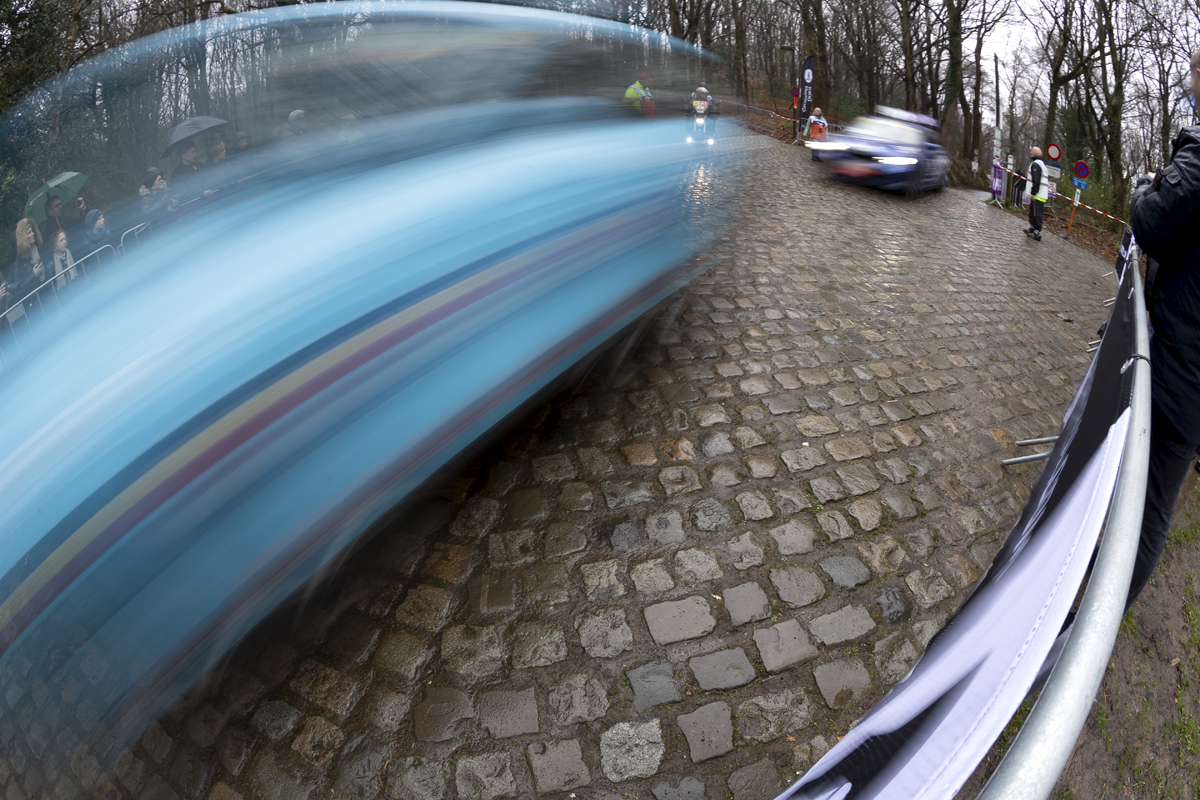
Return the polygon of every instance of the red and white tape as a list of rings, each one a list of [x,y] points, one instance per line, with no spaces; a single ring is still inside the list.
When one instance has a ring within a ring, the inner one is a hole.
[[[1084,203],[1075,201],[1070,197],[1061,193],[1055,192],[1053,194],[1056,196],[1062,197],[1070,202],[1074,202],[1078,205],[1093,211],[1099,214],[1122,224],[1127,224],[1125,221]],[[1022,174],[1018,173],[1001,165],[1001,169],[1013,175],[1022,178],[1026,177]]]

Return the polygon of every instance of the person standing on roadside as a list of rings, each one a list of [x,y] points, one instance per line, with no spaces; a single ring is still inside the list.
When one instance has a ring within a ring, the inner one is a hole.
[[[631,106],[635,111],[646,117],[655,117],[655,102],[649,90],[650,80],[648,74],[643,73],[638,75],[637,80],[627,88],[623,100],[624,104]]]
[[[1156,271],[1149,277],[1146,295],[1151,326],[1150,359],[1152,382],[1152,407],[1147,488],[1137,557],[1126,606],[1130,607],[1150,579],[1161,556],[1184,479],[1200,445],[1200,125],[1184,126],[1174,141],[1170,163],[1156,174],[1144,175],[1137,181],[1130,212],[1130,224],[1139,247],[1158,263]],[[1191,91],[1200,97],[1200,50],[1190,60]]]
[[[804,136],[811,141],[825,141],[827,132],[828,124],[823,115],[820,107],[816,107],[805,123],[803,133]],[[819,150],[813,148],[811,151],[813,161],[821,161]]]
[[[1041,149],[1035,146],[1031,148],[1030,155],[1031,159],[1025,179],[1028,194],[1030,199],[1029,212],[1029,220],[1030,226],[1026,229],[1025,233],[1036,241],[1041,241],[1043,218],[1043,209],[1048,197],[1048,183],[1045,165],[1041,159],[1042,153]]]

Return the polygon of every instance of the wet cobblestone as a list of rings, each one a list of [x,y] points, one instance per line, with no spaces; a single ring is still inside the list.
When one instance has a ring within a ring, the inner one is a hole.
[[[981,575],[1024,503],[1040,465],[1001,469],[1016,440],[1054,433],[1089,360],[1083,346],[1104,317],[1108,265],[1058,240],[1030,243],[1015,220],[955,191],[910,201],[824,181],[804,153],[763,139],[732,234],[710,248],[710,271],[675,296],[613,380],[549,402],[447,481],[440,494],[380,535],[321,598],[253,634],[108,769],[57,745],[0,756],[1,795],[293,800],[321,796],[426,800],[515,797],[634,797],[763,800],[808,767],[901,677]]]

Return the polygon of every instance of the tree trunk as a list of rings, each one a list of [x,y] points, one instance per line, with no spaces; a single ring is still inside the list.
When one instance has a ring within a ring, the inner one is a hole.
[[[962,70],[962,9],[956,0],[942,0],[947,15],[948,59],[946,82],[946,94],[942,107],[941,125],[944,142],[948,147],[952,144],[946,139],[955,131],[954,115],[963,95]]]

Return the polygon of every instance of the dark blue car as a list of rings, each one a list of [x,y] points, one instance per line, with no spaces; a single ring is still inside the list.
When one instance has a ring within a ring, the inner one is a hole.
[[[839,133],[830,135],[827,141],[810,141],[807,146],[818,151],[830,174],[841,180],[891,191],[901,191],[913,197],[929,189],[941,189],[945,184],[952,161],[940,142],[940,136],[934,128],[936,121],[929,117],[891,109],[878,108],[876,116],[858,117]]]

